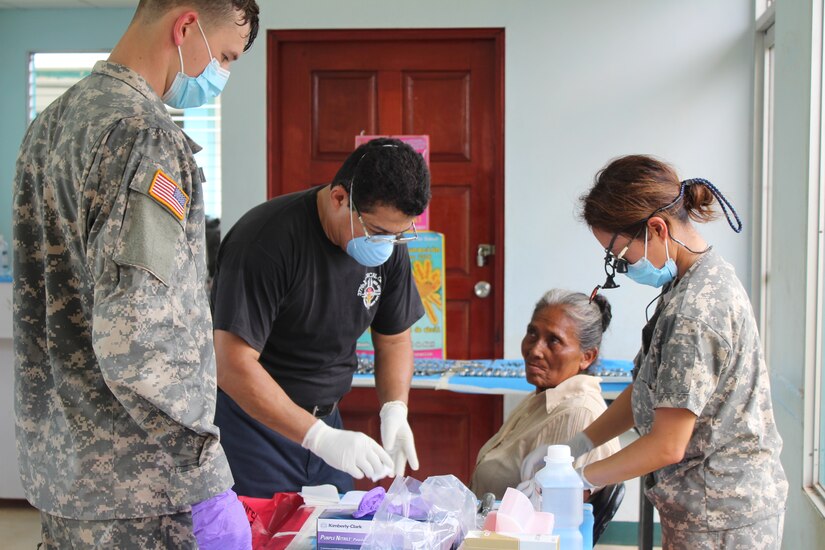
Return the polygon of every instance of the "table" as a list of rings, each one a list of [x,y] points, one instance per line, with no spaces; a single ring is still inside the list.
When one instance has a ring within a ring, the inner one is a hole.
[[[487,360],[481,359],[463,360],[416,359],[411,387],[424,389],[447,390],[460,393],[487,394],[503,395],[508,394],[527,394],[535,391],[535,387],[527,382],[524,371],[524,362],[520,359],[507,359]],[[601,386],[603,395],[606,400],[615,399],[631,382],[632,361],[623,360],[601,359],[591,369],[593,374],[602,378]],[[372,356],[360,355],[358,371],[353,378],[352,387],[374,387],[373,367]]]
[[[535,387],[526,381],[523,360],[450,360],[416,359],[410,394],[410,423],[415,434],[421,470],[407,473],[421,480],[432,475],[452,474],[468,485],[479,449],[501,428],[504,416],[504,396],[525,396],[535,391]],[[376,440],[380,440],[380,426],[378,420],[380,405],[375,392],[368,389],[374,387],[374,367],[371,356],[359,356],[359,369],[353,380],[353,389],[339,404],[347,428],[365,433]],[[595,370],[603,376],[602,391],[606,399],[614,399],[629,383],[632,362],[602,359]],[[356,489],[370,489],[368,482],[356,482]]]

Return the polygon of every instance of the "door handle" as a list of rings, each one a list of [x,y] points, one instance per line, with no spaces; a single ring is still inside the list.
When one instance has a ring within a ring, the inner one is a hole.
[[[495,254],[495,245],[483,243],[478,245],[476,258],[478,267],[485,267],[487,257]]]
[[[478,282],[474,286],[474,294],[479,298],[486,298],[490,295],[491,289],[491,284],[488,282],[483,280]]]

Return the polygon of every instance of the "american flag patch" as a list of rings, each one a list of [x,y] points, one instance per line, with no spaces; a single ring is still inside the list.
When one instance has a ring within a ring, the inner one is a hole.
[[[159,202],[169,210],[180,220],[184,220],[186,208],[189,200],[188,195],[178,186],[176,182],[169,177],[161,170],[157,170],[155,174],[151,185],[149,189],[149,195]]]

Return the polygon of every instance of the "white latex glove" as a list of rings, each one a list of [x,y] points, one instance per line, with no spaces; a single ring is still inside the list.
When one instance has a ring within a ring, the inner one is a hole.
[[[548,445],[539,445],[536,449],[526,455],[522,462],[520,473],[522,481],[532,480],[537,471],[544,467],[545,464],[544,459],[547,454]]]
[[[580,467],[575,470],[579,475],[583,483],[584,490],[592,490],[597,487],[589,481],[586,477],[584,471],[586,465]]]
[[[571,450],[571,454],[575,460],[594,449],[594,444],[584,432],[579,432],[571,438],[565,445],[569,446]]]
[[[389,454],[375,441],[363,433],[332,428],[321,420],[317,420],[307,432],[301,446],[315,454],[331,466],[347,473],[357,479],[361,479],[365,476],[374,481],[392,475],[393,462]]]
[[[544,458],[547,453],[547,449],[548,445],[539,445],[536,449],[531,452],[523,459],[520,472],[522,481],[531,480],[537,471],[545,466]],[[584,432],[579,432],[565,443],[570,448],[572,456],[574,460],[591,451],[594,447],[593,442],[586,436]]]
[[[391,455],[394,465],[394,476],[403,476],[407,461],[413,470],[418,470],[419,466],[413,435],[407,419],[408,410],[406,404],[401,401],[390,401],[383,405],[379,414],[381,422],[381,437],[384,449]]]
[[[536,511],[540,511],[541,507],[541,502],[540,500],[541,494],[534,479],[530,479],[521,482],[517,487],[517,489],[527,496]]]

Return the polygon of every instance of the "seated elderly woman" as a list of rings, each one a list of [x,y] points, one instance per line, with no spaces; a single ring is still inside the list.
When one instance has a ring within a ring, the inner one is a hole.
[[[510,415],[502,427],[480,450],[470,487],[478,497],[490,491],[500,500],[508,487],[517,487],[522,480],[520,470],[524,457],[540,445],[564,444],[606,410],[599,383],[600,379],[585,372],[597,359],[602,337],[611,320],[611,307],[603,295],[596,295],[592,302],[586,294],[555,289],[546,293],[537,303],[522,343],[526,380],[536,387],[536,392],[525,399]],[[576,467],[606,458],[621,449],[616,438],[575,460]]]

